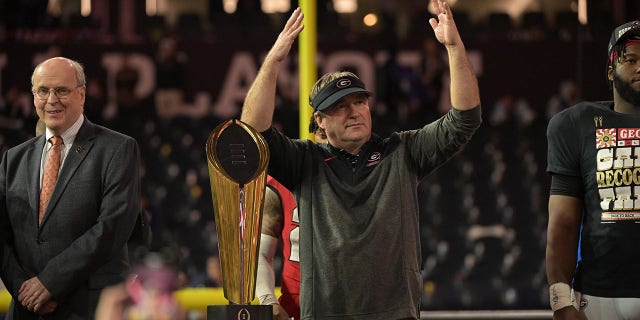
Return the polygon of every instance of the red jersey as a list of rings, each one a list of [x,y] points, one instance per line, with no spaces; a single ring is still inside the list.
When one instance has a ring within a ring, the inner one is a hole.
[[[289,316],[293,316],[296,320],[300,319],[300,306],[299,302],[300,282],[299,243],[299,219],[297,205],[295,199],[290,191],[269,175],[266,182],[278,195],[280,199],[283,212],[283,226],[281,236],[283,243],[283,260],[281,290],[282,294],[279,300],[280,305],[286,310]]]

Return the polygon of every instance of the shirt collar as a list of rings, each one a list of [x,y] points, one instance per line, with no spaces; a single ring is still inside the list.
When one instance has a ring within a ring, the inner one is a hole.
[[[379,144],[381,139],[376,133],[372,133],[370,140],[364,143],[360,150],[359,154],[354,155],[341,148],[336,147],[327,142],[330,151],[335,155],[351,160],[355,158],[358,158],[360,154],[364,154],[372,145]]]
[[[64,146],[68,146],[72,145],[78,132],[84,121],[84,115],[81,115],[74,123],[73,125],[60,135],[63,140]],[[46,141],[49,141],[50,138],[54,136],[52,132],[47,127],[45,134]]]

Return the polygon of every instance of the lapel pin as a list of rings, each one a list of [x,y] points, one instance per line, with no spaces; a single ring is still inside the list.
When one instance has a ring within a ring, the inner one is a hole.
[[[81,146],[77,146],[76,149],[76,153],[80,153],[85,149]]]

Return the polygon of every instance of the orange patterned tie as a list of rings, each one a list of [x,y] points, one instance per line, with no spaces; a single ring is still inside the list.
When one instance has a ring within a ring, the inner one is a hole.
[[[63,143],[63,139],[59,136],[55,136],[49,139],[53,145],[49,153],[49,157],[46,163],[43,176],[42,187],[40,195],[39,220],[39,224],[41,224],[45,211],[58,177],[59,170],[61,163],[61,146]]]

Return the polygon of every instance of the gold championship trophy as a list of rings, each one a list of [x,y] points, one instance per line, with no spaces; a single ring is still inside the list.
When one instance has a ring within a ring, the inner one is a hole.
[[[224,297],[230,301],[229,305],[207,306],[207,320],[272,320],[272,305],[250,305],[255,295],[255,285],[261,228],[261,222],[266,180],[266,173],[269,157],[269,150],[263,137],[254,129],[241,121],[233,119],[217,126],[207,140],[206,151],[218,241],[219,255],[222,269]]]

